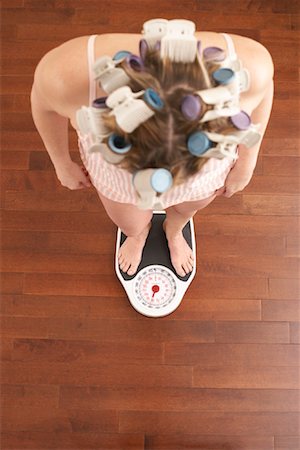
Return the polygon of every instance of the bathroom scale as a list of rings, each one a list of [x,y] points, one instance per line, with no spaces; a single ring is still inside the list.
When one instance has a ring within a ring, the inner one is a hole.
[[[169,249],[167,240],[162,226],[166,216],[165,211],[153,211],[152,225],[143,250],[142,259],[135,275],[129,275],[120,269],[118,261],[118,252],[120,247],[127,237],[118,228],[117,233],[115,263],[115,267],[116,273],[128,296],[130,303],[137,312],[149,317],[162,317],[171,313],[179,306],[188,287],[194,278],[196,271],[196,246],[193,220],[192,217],[183,230],[183,234],[187,242],[193,251],[194,259],[194,263],[193,270],[188,274],[182,277],[177,274],[171,262]]]

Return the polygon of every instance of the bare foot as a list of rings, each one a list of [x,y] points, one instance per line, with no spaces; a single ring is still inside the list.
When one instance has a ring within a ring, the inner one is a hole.
[[[194,261],[194,257],[193,252],[184,237],[182,232],[174,234],[168,230],[168,223],[166,218],[163,223],[163,228],[166,234],[167,239],[170,252],[171,260],[172,264],[176,271],[179,276],[184,277],[193,270]]]
[[[151,226],[151,221],[140,235],[136,237],[127,237],[122,245],[119,250],[118,259],[119,265],[121,270],[129,275],[134,275],[140,263],[142,256],[142,252],[146,242],[147,237],[149,233]]]

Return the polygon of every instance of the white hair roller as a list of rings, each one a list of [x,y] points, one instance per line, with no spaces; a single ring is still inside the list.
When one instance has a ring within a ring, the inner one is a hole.
[[[240,144],[244,144],[248,149],[255,145],[259,140],[261,136],[258,130],[262,124],[257,124],[251,124],[247,130],[240,131],[236,131],[231,135],[226,135],[218,133],[211,132],[205,131],[206,136],[213,142],[224,143],[230,143],[235,145]]]
[[[76,120],[81,133],[86,134],[91,133],[96,136],[101,136],[105,137],[109,134],[109,130],[105,125],[102,119],[102,114],[108,109],[103,109],[91,107],[82,106],[76,113]]]
[[[115,115],[117,123],[122,130],[128,133],[130,133],[136,129],[140,124],[144,122],[155,114],[153,110],[149,108],[143,100],[139,99],[145,92],[145,90],[133,93],[129,86],[125,86],[118,89],[108,96],[105,104],[112,109],[109,115]]]
[[[165,19],[161,19],[159,18],[157,19],[152,19],[147,21],[143,24],[143,28],[141,33],[144,35],[143,37],[147,42],[149,49],[153,49],[154,48],[157,41],[162,39],[162,37],[166,34],[169,20]]]
[[[114,60],[109,56],[103,56],[95,61],[93,68],[95,75],[95,79],[99,80],[104,91],[109,94],[119,87],[130,84],[130,79],[124,70],[121,68],[116,67],[123,59]]]
[[[189,63],[194,62],[198,51],[197,44],[197,40],[194,34],[195,32],[195,23],[188,20],[178,20],[176,19],[168,21],[167,32],[161,40],[161,46],[160,50],[161,58],[168,57],[171,61],[176,62]]]

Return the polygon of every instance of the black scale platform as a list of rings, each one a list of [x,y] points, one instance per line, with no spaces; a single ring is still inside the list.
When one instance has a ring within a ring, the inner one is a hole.
[[[124,280],[131,280],[137,275],[139,271],[148,266],[153,265],[160,265],[165,266],[171,270],[180,280],[187,281],[191,275],[191,272],[184,277],[178,275],[172,265],[167,240],[162,225],[166,215],[165,213],[154,213],[152,219],[152,224],[143,252],[142,259],[137,271],[134,275],[129,275],[120,269],[120,272]],[[191,233],[190,220],[183,229],[183,234],[191,249],[192,247]],[[122,232],[120,246],[125,241],[126,237]]]

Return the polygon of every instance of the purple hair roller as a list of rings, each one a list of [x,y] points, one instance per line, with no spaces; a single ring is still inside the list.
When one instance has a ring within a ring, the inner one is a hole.
[[[139,50],[140,56],[143,62],[145,60],[146,54],[148,50],[148,44],[146,40],[145,39],[141,39],[139,43]]]
[[[201,102],[198,96],[196,95],[186,95],[183,99],[182,103],[181,104],[181,111],[184,117],[188,120],[196,120],[199,116],[201,112],[202,107]]]
[[[97,98],[93,101],[92,106],[95,108],[101,109],[102,108],[107,108],[106,103],[105,104],[107,97],[107,96],[105,97],[101,97]]]
[[[197,50],[199,54],[200,58],[201,56],[201,42],[199,39],[197,42]]]
[[[161,41],[159,40],[155,43],[154,50],[156,51],[160,51],[161,45]]]
[[[129,66],[134,70],[139,72],[143,70],[144,70],[144,64],[142,59],[141,58],[141,57],[135,55],[131,55],[127,57],[126,56],[126,61]]]
[[[251,119],[249,115],[244,111],[241,111],[241,112],[235,115],[230,117],[230,119],[232,123],[237,129],[244,130],[248,129],[251,124]]]
[[[224,60],[226,55],[225,54],[224,50],[218,47],[208,47],[204,49],[203,53],[203,57],[206,62],[213,61],[222,61]]]

